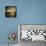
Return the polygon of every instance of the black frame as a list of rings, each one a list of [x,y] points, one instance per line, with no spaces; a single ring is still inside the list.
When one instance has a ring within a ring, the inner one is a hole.
[[[15,8],[16,10],[16,6],[5,6],[5,13],[5,17],[11,17],[9,18],[14,17],[18,16],[17,15],[17,10],[13,13],[15,13],[13,16],[8,14],[12,13],[10,12],[6,12],[6,10],[9,10],[9,8]]]

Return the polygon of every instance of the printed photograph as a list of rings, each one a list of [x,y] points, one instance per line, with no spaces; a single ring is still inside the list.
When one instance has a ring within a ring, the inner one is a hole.
[[[16,6],[5,6],[5,17],[16,17]]]

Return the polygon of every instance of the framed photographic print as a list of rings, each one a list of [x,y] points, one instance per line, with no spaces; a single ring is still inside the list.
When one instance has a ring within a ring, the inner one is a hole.
[[[16,6],[5,6],[5,17],[16,17]]]

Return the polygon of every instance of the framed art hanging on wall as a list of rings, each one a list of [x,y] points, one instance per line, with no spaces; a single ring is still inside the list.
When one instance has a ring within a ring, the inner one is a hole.
[[[5,6],[5,17],[16,17],[16,6]]]

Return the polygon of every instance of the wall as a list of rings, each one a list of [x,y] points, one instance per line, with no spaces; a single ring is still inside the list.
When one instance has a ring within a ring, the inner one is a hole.
[[[8,37],[9,32],[12,32],[10,31],[15,32],[17,33],[18,32],[17,27],[18,24],[46,24],[46,0],[0,0],[0,44],[7,44],[8,42],[7,35]],[[6,18],[5,15],[5,6],[7,6],[8,5],[15,5],[17,8],[17,17],[15,18]],[[17,38],[16,41],[17,43]]]

